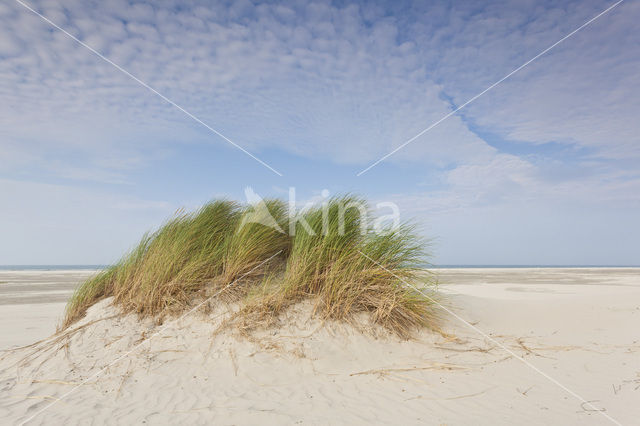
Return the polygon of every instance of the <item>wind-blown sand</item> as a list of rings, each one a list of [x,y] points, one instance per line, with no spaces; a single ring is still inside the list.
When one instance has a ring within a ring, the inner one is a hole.
[[[275,423],[324,424],[328,423],[465,424],[608,424],[611,418],[623,424],[637,424],[640,409],[640,269],[626,268],[572,269],[473,269],[439,270],[446,306],[492,338],[488,339],[444,311],[443,328],[449,336],[424,331],[413,341],[402,341],[380,330],[366,336],[351,326],[307,320],[309,304],[298,305],[282,322],[282,327],[265,331],[247,339],[228,331],[216,334],[217,327],[228,311],[222,305],[194,313],[177,322],[168,321],[159,326],[148,320],[140,323],[135,316],[109,318],[119,313],[106,299],[89,310],[88,316],[71,328],[78,331],[56,342],[53,337],[34,347],[0,352],[0,417],[2,423],[67,424],[105,423],[116,424],[236,424]],[[71,283],[82,279],[88,272],[43,273],[0,273],[0,350],[32,342],[51,334],[62,312],[63,303],[46,303],[48,290],[69,294]],[[520,357],[552,378],[546,378],[516,357]],[[26,293],[17,296],[20,278]],[[42,287],[42,282],[63,282]],[[40,284],[27,284],[35,276]],[[59,399],[55,405],[38,412]]]

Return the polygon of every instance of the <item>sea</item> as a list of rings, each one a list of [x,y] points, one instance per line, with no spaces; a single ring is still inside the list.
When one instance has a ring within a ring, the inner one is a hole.
[[[524,264],[519,265],[489,264],[450,264],[432,265],[422,265],[430,269],[460,269],[483,268],[489,269],[492,268],[510,268],[514,269],[521,268],[633,268],[640,267],[640,265],[562,265],[532,264],[528,265]],[[105,268],[110,265],[0,265],[0,271],[66,271],[75,270],[79,271],[86,270],[99,270]]]

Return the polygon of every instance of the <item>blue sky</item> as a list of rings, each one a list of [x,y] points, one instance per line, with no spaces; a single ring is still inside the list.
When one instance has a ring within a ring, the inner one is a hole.
[[[181,207],[194,208],[216,196],[243,200],[247,185],[263,196],[287,196],[289,187],[295,187],[299,201],[315,198],[325,188],[331,193],[356,192],[372,200],[397,202],[403,219],[416,221],[425,235],[433,239],[433,262],[444,264],[639,264],[640,214],[640,46],[637,29],[640,2],[627,0],[361,176],[356,174],[613,4],[607,1],[417,2],[232,2],[28,1],[34,9],[280,172],[280,177],[12,0],[0,5],[0,264],[99,264],[113,262],[143,234]]]

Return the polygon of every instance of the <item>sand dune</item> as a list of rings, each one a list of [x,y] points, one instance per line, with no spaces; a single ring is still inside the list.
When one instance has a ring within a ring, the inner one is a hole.
[[[283,319],[281,326],[244,338],[233,331],[217,332],[230,307],[216,306],[189,315],[180,321],[159,325],[130,316],[121,317],[106,299],[93,307],[67,337],[55,336],[32,347],[2,352],[0,363],[0,417],[6,425],[29,420],[29,424],[87,424],[89,417],[96,423],[119,424],[324,424],[328,423],[449,424],[611,424],[606,415],[623,424],[634,424],[640,415],[640,271],[636,269],[611,269],[469,270],[441,270],[440,274],[446,306],[489,336],[489,340],[448,313],[443,313],[445,335],[425,331],[412,341],[402,341],[379,328],[364,334],[356,326],[308,320],[310,305],[300,304]],[[34,315],[42,304],[3,304],[3,317],[10,306],[14,317]],[[39,339],[43,330],[23,330],[24,338]],[[562,385],[552,382],[516,357],[524,359]],[[3,337],[8,328],[20,326],[17,320],[9,325],[3,322]],[[2,348],[13,345],[3,339]],[[39,413],[57,399],[58,403]]]

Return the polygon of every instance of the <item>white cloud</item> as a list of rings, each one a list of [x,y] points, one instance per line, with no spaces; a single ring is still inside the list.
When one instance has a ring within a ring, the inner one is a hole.
[[[318,156],[346,163],[365,163],[392,149],[450,110],[450,106],[440,98],[441,88],[428,78],[418,45],[409,41],[398,45],[398,23],[392,18],[379,19],[371,24],[364,24],[363,10],[354,5],[339,9],[319,2],[293,7],[266,5],[246,9],[247,16],[239,16],[236,8],[208,5],[180,11],[168,3],[162,6],[130,5],[125,2],[85,5],[36,2],[42,12],[119,64],[242,145],[257,150],[276,147],[305,156]],[[1,35],[9,55],[0,63],[4,103],[0,107],[5,141],[21,137],[26,145],[46,133],[51,145],[109,146],[141,133],[160,144],[198,139],[226,143],[208,134],[195,132],[189,119],[56,30],[16,4],[3,11]],[[470,160],[494,151],[467,129],[456,116],[425,140],[397,156],[437,163]]]
[[[539,144],[552,141],[587,148],[593,156],[603,158],[640,158],[640,123],[637,119],[637,112],[640,108],[640,74],[636,71],[640,65],[640,46],[634,36],[640,11],[640,3],[624,2],[583,29],[467,107],[463,112],[478,125],[516,143]],[[496,4],[470,16],[464,9],[455,12],[450,21],[459,24],[440,29],[447,41],[438,46],[446,52],[436,71],[446,91],[459,105],[560,39],[608,7],[612,2],[593,1],[543,5],[539,3],[521,4],[516,8],[509,4]]]
[[[256,151],[276,147],[304,156],[319,156],[338,162],[365,164],[378,158],[448,113],[452,108],[442,95],[452,96],[458,105],[600,10],[600,4],[539,8],[535,5],[489,4],[478,12],[466,7],[444,10],[435,5],[414,21],[382,16],[373,8],[350,6],[341,9],[321,2],[295,5],[201,5],[177,9],[170,2],[154,6],[124,2],[69,3],[35,2],[43,13],[240,144]],[[2,50],[7,57],[0,63],[3,99],[0,118],[6,142],[20,138],[25,146],[47,133],[50,145],[111,146],[144,135],[149,146],[194,140],[224,142],[194,127],[189,119],[15,3],[0,10]],[[637,128],[634,112],[640,105],[631,90],[640,86],[633,69],[640,57],[632,32],[638,5],[624,4],[470,106],[467,113],[477,123],[516,141],[537,143],[555,141],[592,147],[600,155],[619,157],[637,154]],[[436,164],[491,162],[495,152],[455,115],[392,157]]]
[[[425,128],[607,7],[606,2],[490,2],[458,5],[424,2],[395,14],[400,6],[368,4],[339,7],[323,1],[254,5],[250,2],[155,2],[151,5],[120,0],[105,2],[35,0],[30,2],[42,13],[244,147],[259,154],[280,150],[327,163],[354,165],[354,174]],[[421,183],[420,167],[437,183],[432,191],[404,187],[397,196],[420,214],[464,214],[493,206],[515,206],[532,202],[547,207],[562,202],[593,206],[600,199],[618,208],[637,205],[639,192],[640,126],[636,116],[640,106],[640,48],[635,37],[640,3],[626,2],[467,107],[386,160],[409,165]],[[33,179],[34,171],[84,183],[135,184],[136,172],[186,144],[213,143],[228,147],[223,141],[19,5],[6,1],[0,5],[0,174],[17,179]],[[549,142],[576,148],[565,159],[546,154],[540,145]],[[43,187],[25,186],[11,196],[47,200]],[[154,201],[120,198],[109,201],[112,206],[157,206]],[[80,191],[66,196],[71,207],[85,196],[97,207],[100,201]],[[37,210],[44,205],[40,202],[22,208]],[[370,173],[361,179],[377,179]]]

